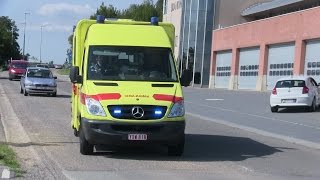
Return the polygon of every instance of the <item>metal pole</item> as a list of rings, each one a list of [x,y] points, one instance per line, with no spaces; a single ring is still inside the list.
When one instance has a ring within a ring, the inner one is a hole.
[[[42,63],[42,28],[45,26],[40,26],[41,30],[40,43],[40,63]]]
[[[24,32],[23,43],[23,59],[25,56],[25,41],[26,27],[27,26],[26,17],[27,14],[29,15],[31,13],[27,13],[25,11],[24,16],[25,14],[25,19],[24,24],[25,24],[24,28]]]

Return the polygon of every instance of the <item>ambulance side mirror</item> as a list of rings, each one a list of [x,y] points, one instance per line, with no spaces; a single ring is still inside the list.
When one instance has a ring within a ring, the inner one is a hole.
[[[70,72],[69,77],[72,83],[82,83],[82,76],[79,75],[79,67],[77,66],[72,66],[70,70]]]
[[[187,69],[184,69],[182,72],[180,80],[180,84],[185,87],[189,86],[192,79],[192,74],[191,70]]]

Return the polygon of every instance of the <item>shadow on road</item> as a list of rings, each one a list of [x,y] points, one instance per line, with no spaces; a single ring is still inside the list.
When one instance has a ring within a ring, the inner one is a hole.
[[[60,94],[62,95],[58,94],[57,95],[56,97],[51,97],[50,95],[42,94],[29,94],[29,96],[39,97],[43,97],[58,98],[71,98],[71,95],[64,95]]]
[[[186,138],[185,150],[182,157],[171,157],[166,155],[167,152],[165,147],[147,146],[146,147],[124,148],[119,149],[119,151],[109,152],[99,152],[94,155],[103,155],[109,158],[122,159],[149,160],[157,160],[161,161],[165,160],[190,161],[241,161],[245,160],[249,158],[254,158],[258,157],[260,158],[277,153],[282,151],[278,148],[271,147],[253,140],[249,138],[239,137],[235,137],[212,135],[188,134],[187,133]]]
[[[296,108],[283,108],[278,111],[278,113],[311,113],[313,112],[309,112],[307,108],[302,107],[298,107]],[[315,112],[320,112],[320,108],[317,108]]]
[[[71,98],[71,95],[59,95],[59,94],[55,97],[58,98]]]

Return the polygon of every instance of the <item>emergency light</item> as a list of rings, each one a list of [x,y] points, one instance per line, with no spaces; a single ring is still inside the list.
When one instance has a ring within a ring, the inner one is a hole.
[[[162,115],[162,111],[160,110],[155,110],[154,113],[156,115]]]
[[[102,15],[97,15],[96,20],[97,23],[104,23],[105,17]]]
[[[158,17],[151,17],[151,24],[154,25],[158,25]]]
[[[121,109],[115,109],[114,112],[114,114],[121,114]]]

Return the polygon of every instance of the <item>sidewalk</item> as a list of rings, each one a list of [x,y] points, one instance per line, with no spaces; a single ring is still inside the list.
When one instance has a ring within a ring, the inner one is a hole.
[[[0,179],[7,179],[12,178],[14,177],[14,173],[9,170],[9,168],[3,165],[0,165]],[[5,134],[2,122],[2,115],[0,111],[0,144],[5,144],[7,142],[5,136]],[[1,97],[1,93],[0,95]]]

